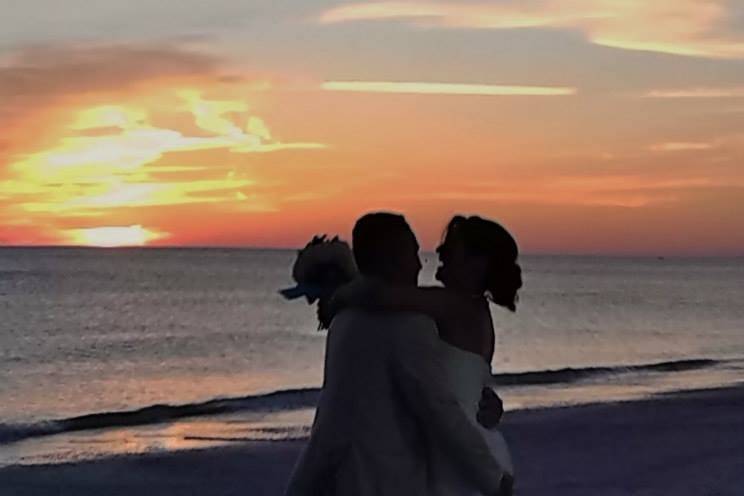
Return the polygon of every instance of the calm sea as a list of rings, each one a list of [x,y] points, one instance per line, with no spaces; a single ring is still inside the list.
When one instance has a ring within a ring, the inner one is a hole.
[[[244,439],[286,439],[306,434],[322,375],[324,334],[316,330],[313,307],[280,299],[276,290],[289,285],[294,251],[211,249],[28,249],[0,248],[0,464],[67,462],[114,454],[201,447]],[[493,309],[498,345],[493,363],[494,383],[510,409],[626,399],[669,391],[719,386],[744,381],[744,259],[612,258],[603,257],[524,256],[525,285],[517,313]],[[428,255],[420,282],[433,284],[434,257]]]

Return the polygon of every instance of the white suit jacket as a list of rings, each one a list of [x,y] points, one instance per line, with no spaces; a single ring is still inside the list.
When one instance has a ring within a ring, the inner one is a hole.
[[[427,456],[431,445],[437,444],[452,456],[452,463],[486,495],[496,494],[503,473],[478,430],[468,419],[457,401],[447,389],[444,374],[442,343],[432,320],[419,314],[407,313],[370,313],[359,310],[347,310],[338,315],[331,324],[327,337],[324,380],[310,440],[296,466],[286,492],[286,496],[430,496],[437,491],[430,484]]]

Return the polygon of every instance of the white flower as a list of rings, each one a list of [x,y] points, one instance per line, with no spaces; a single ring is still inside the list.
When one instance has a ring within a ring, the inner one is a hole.
[[[326,235],[314,237],[303,249],[299,251],[292,270],[292,277],[298,285],[293,288],[289,288],[279,291],[286,299],[293,299],[304,295],[311,304],[317,299],[331,294],[337,287],[352,280],[358,273],[352,252],[348,244],[337,237],[328,240]]]

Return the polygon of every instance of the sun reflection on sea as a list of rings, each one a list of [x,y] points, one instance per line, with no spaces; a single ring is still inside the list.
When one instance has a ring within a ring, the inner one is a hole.
[[[184,450],[211,448],[228,444],[255,441],[280,441],[307,438],[315,409],[301,409],[284,412],[243,412],[239,414],[199,418],[191,418],[163,424],[72,432],[24,440],[3,446],[0,450],[0,466],[70,463],[93,460],[105,457],[154,453],[165,453]]]

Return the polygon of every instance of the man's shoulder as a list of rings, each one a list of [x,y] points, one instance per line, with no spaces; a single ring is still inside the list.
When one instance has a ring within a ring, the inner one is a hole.
[[[332,322],[331,327],[346,327],[355,326],[381,328],[408,327],[413,326],[417,328],[430,328],[436,326],[435,322],[429,317],[421,313],[407,312],[368,311],[360,309],[347,309],[338,314]]]
[[[342,312],[335,317],[329,329],[329,337],[354,336],[358,339],[378,341],[382,340],[396,342],[400,344],[407,342],[412,344],[422,340],[429,341],[433,339],[438,339],[438,334],[436,324],[433,319],[420,313],[406,312],[372,312],[361,310],[353,309]]]

